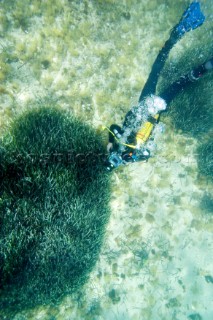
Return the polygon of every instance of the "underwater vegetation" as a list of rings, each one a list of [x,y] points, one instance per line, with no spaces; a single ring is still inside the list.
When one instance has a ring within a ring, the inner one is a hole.
[[[204,175],[208,178],[213,181],[213,143],[212,139],[209,139],[206,143],[200,144],[197,150],[198,155],[197,159],[198,163],[198,166],[200,173]]]
[[[192,314],[188,316],[188,319],[195,320],[202,320],[202,316],[201,318],[200,314],[196,313],[194,314]]]
[[[38,107],[26,112],[19,116],[13,121],[10,131],[0,140],[0,171],[1,177],[0,210],[0,310],[23,309],[39,304],[48,304],[57,300],[81,287],[87,279],[98,258],[109,213],[108,203],[109,197],[109,176],[103,166],[103,162],[99,154],[103,154],[104,150],[99,136],[87,125],[82,123],[67,112],[59,110],[55,107]]]
[[[203,209],[204,210],[206,214],[213,215],[213,196],[209,193],[205,193],[201,201],[200,205],[201,209]]]
[[[211,108],[211,102],[213,90],[211,87],[210,82],[211,78],[207,76],[205,80],[201,82],[191,84],[188,88],[181,93],[180,97],[177,97],[171,107],[169,114],[171,117],[174,124],[175,128],[198,139],[212,129],[213,116],[213,112]]]
[[[213,115],[212,101],[213,91],[212,83],[213,75],[211,71],[203,77],[203,78],[196,82],[190,84],[179,93],[171,103],[168,112],[161,118],[168,117],[177,131],[197,139],[198,141],[198,146],[196,153],[199,173],[213,180],[213,164],[212,162],[213,156],[212,131]],[[181,71],[182,69],[182,74],[187,74],[187,71],[184,71],[185,65],[180,66]],[[162,83],[165,79],[163,79],[160,86],[162,92]],[[165,77],[167,71],[166,69],[164,76]]]

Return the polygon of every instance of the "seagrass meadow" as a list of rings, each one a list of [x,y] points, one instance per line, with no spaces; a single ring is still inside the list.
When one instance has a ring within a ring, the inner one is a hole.
[[[108,220],[109,214],[108,202],[109,196],[109,186],[107,174],[103,164],[103,160],[97,154],[103,154],[104,150],[99,137],[90,128],[53,107],[38,108],[24,114],[14,121],[10,133],[2,139],[1,150],[1,222],[1,298],[0,303],[1,309],[20,309],[41,304],[54,302],[66,294],[73,292],[85,282],[90,271],[96,262],[102,241],[105,225]]]
[[[126,113],[137,101],[157,54],[168,38],[172,28],[179,20],[190,1],[156,0],[46,0],[0,0],[0,230],[0,320],[187,320],[212,320],[213,272],[213,215],[213,146],[212,141],[213,127],[213,73],[209,72],[178,95],[171,103],[160,119],[166,131],[158,137],[156,154],[146,163],[136,163],[121,167],[110,174],[104,169],[102,156],[106,151],[107,133],[99,131],[101,125],[122,124]],[[206,19],[202,26],[186,34],[172,49],[159,80],[157,92],[162,93],[169,84],[210,58],[213,51],[213,4],[211,0],[201,0],[200,4]]]

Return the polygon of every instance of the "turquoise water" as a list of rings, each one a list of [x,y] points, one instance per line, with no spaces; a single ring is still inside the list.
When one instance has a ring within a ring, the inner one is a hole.
[[[198,172],[196,153],[200,144],[206,143],[213,131],[210,125],[201,137],[195,133],[195,128],[202,127],[202,114],[206,120],[212,118],[212,75],[208,74],[192,88],[178,97],[171,104],[172,114],[163,118],[166,128],[165,133],[159,138],[157,154],[146,164],[134,164],[114,172],[112,178],[111,215],[99,259],[85,287],[74,295],[66,297],[56,305],[39,306],[30,310],[23,310],[6,316],[4,310],[0,310],[0,319],[66,319],[111,319],[155,320],[168,319],[195,319],[212,320],[213,312],[211,306],[213,293],[212,276],[212,230],[212,182]],[[46,100],[55,102],[63,109],[68,110],[95,128],[113,123],[121,124],[127,111],[136,103],[141,89],[145,83],[155,58],[169,35],[171,29],[179,20],[189,1],[143,1],[131,0],[115,1],[111,0],[101,1],[51,1],[0,1],[0,28],[1,32],[0,45],[0,129],[2,134],[10,125],[11,120],[18,114]],[[159,85],[164,86],[212,56],[213,5],[211,0],[201,1],[201,8],[207,17],[203,26],[185,36],[172,50],[162,74]],[[196,120],[196,113],[191,116],[190,105],[201,105],[203,112]],[[188,107],[183,119],[178,108]],[[185,125],[187,118],[191,120]]]

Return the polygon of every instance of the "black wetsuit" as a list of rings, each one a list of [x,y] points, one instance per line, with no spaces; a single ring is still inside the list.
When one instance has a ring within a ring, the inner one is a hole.
[[[164,66],[170,51],[173,47],[178,41],[181,37],[176,33],[176,26],[172,31],[169,39],[165,43],[164,47],[160,51],[152,67],[151,71],[144,87],[141,92],[139,99],[139,105],[145,97],[151,94],[155,94],[158,80],[160,74]],[[205,63],[192,70],[190,73],[183,76],[179,79],[166,88],[163,92],[158,95],[165,100],[168,105],[171,102],[179,92],[186,88],[189,84],[199,79],[206,72]],[[115,129],[121,135],[124,131],[123,129],[128,127],[128,119],[133,119],[137,117],[131,110],[126,114],[122,128],[115,124],[111,125],[110,130],[115,133]],[[113,135],[109,132],[109,142],[114,143],[115,139]],[[132,134],[128,139],[128,143],[133,143],[135,138]]]

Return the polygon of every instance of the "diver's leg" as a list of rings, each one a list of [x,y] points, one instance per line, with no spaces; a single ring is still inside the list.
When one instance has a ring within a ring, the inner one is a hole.
[[[174,99],[177,94],[186,88],[189,84],[198,80],[207,72],[211,70],[213,70],[213,56],[211,59],[194,69],[188,74],[183,76],[178,80],[173,83],[163,91],[160,95],[167,103],[168,104]]]
[[[180,21],[172,30],[171,34],[169,38],[166,42],[164,46],[160,51],[153,65],[147,81],[143,89],[139,98],[139,102],[143,100],[146,96],[150,94],[154,94],[156,89],[158,78],[168,56],[170,51],[175,44],[180,40],[185,33],[198,27],[204,22],[205,18],[200,10],[200,6],[198,2],[194,2],[190,4],[190,5],[184,13]]]
[[[160,73],[164,66],[166,60],[170,51],[174,45],[178,40],[178,37],[175,42],[174,40],[175,40],[173,36],[171,40],[171,35],[170,37],[166,42],[164,46],[160,51],[152,67],[151,71],[144,87],[142,90],[142,91],[139,98],[139,102],[143,100],[147,95],[154,94],[155,92],[157,83]]]

